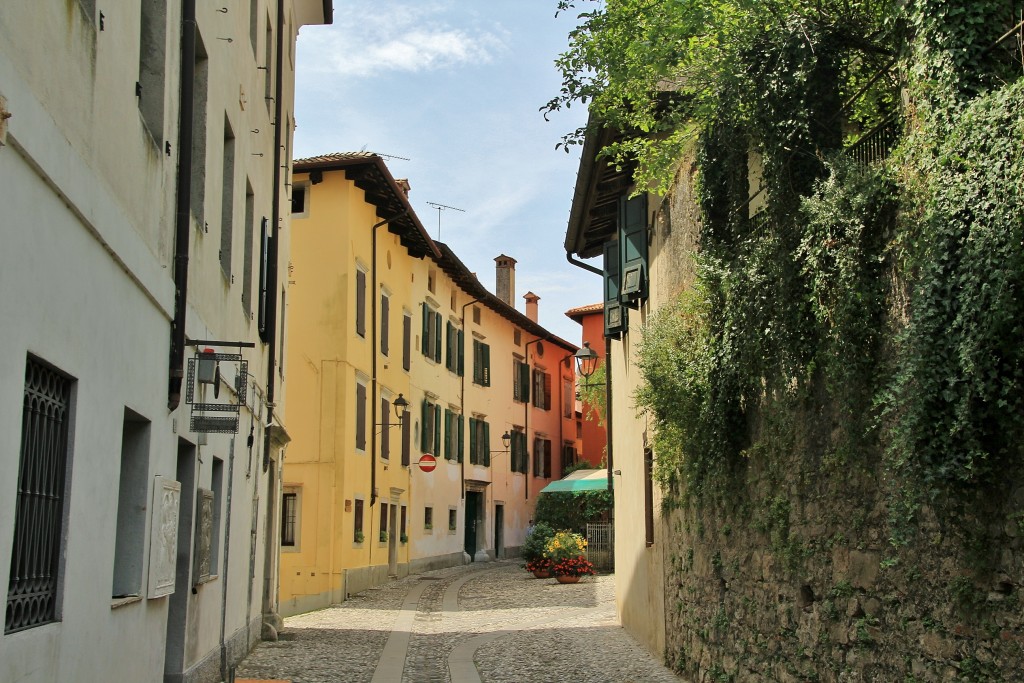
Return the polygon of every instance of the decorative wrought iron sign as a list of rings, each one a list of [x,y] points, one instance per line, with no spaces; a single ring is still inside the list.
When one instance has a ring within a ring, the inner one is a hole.
[[[238,432],[240,409],[246,403],[248,383],[247,362],[240,353],[223,353],[204,346],[224,346],[253,347],[253,343],[193,341],[189,344],[198,347],[195,356],[188,359],[186,386],[186,403],[191,406],[190,421],[190,430],[199,433],[227,433],[234,434]],[[218,401],[220,392],[222,363],[235,364],[237,368],[234,383],[234,396],[223,402]],[[211,387],[204,393],[202,401],[197,401],[197,384]],[[213,394],[214,402],[207,401],[210,390]]]

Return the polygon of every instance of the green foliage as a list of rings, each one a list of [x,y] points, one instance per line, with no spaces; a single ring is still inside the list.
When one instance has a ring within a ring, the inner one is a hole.
[[[528,534],[525,539],[521,550],[524,560],[531,562],[542,558],[548,541],[554,536],[555,530],[550,525],[543,522],[538,522]]]
[[[555,563],[565,560],[579,557],[584,555],[587,543],[582,535],[568,530],[560,530],[550,537],[545,544],[543,557]]]
[[[571,529],[579,531],[585,530],[586,524],[605,520],[613,505],[613,495],[611,491],[563,492],[544,493],[538,496],[534,515],[536,520],[557,529]]]
[[[603,362],[589,378],[580,378],[579,391],[585,419],[596,419],[601,427],[606,425],[606,371]]]

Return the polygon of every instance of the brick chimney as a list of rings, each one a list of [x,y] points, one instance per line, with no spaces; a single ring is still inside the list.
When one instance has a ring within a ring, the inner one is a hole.
[[[496,266],[496,282],[495,293],[497,297],[510,306],[515,307],[514,299],[515,295],[515,269],[516,259],[503,254],[495,258]]]
[[[523,297],[526,301],[526,305],[525,314],[527,318],[534,322],[538,322],[538,302],[541,298],[532,292],[528,292]]]

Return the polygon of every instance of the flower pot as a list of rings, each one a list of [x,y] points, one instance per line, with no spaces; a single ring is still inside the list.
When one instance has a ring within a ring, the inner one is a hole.
[[[549,570],[545,569],[539,569],[533,571],[535,578],[542,579],[550,578],[551,575]]]
[[[580,580],[580,576],[561,575],[557,575],[556,578],[559,583],[566,584],[577,584]]]

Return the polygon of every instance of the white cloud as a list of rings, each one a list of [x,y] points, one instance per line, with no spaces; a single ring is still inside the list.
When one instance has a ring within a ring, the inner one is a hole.
[[[434,3],[408,3],[350,2],[336,8],[335,25],[304,35],[301,43],[312,70],[350,78],[366,78],[394,72],[418,73],[470,64],[488,63],[498,54],[507,50],[500,26],[490,30],[474,27],[454,26],[443,18],[445,5]]]

